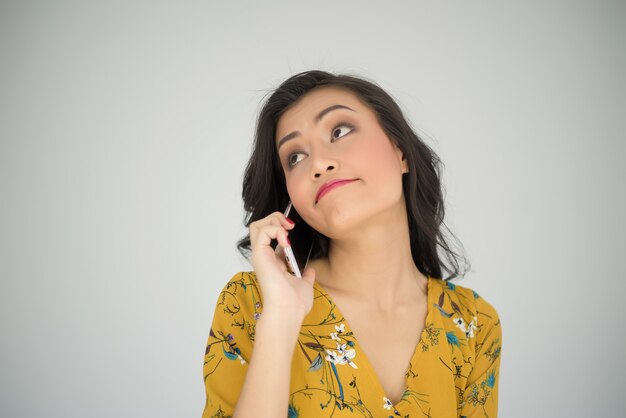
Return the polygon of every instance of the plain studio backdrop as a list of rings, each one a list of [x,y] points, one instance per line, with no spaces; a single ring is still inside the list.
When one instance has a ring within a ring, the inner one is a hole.
[[[0,190],[1,194],[0,255],[0,417],[200,417],[204,404],[203,355],[219,290],[234,273],[252,268],[236,250],[236,241],[245,234],[241,195],[243,170],[251,149],[255,121],[264,95],[289,76],[311,68],[360,75],[378,83],[397,100],[415,129],[443,159],[447,225],[458,236],[473,267],[459,284],[475,289],[500,312],[503,330],[499,409],[501,417],[613,417],[626,409],[623,310],[625,276],[620,264],[625,252],[625,140],[626,8],[621,1],[523,1],[382,2],[206,1],[19,1],[2,1],[0,8]]]

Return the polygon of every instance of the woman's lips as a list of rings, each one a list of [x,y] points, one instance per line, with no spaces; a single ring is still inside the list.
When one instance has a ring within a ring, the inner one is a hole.
[[[332,190],[343,185],[356,181],[356,179],[351,179],[353,180],[344,180],[336,182],[325,188],[321,191],[316,201],[316,203],[326,194]]]

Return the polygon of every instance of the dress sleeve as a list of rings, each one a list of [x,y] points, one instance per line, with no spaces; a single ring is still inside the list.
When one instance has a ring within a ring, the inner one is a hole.
[[[256,319],[254,312],[261,304],[249,302],[256,300],[255,290],[250,275],[245,272],[240,272],[233,276],[223,288],[218,296],[204,356],[203,372],[206,395],[206,400],[202,418],[217,417],[228,417],[232,416],[244,382],[252,349]]]
[[[472,418],[481,417],[496,418],[498,410],[498,392],[502,331],[499,316],[494,307],[481,297],[479,295],[476,300],[477,318],[475,363],[468,377],[466,387],[464,391],[464,400],[460,415],[461,418]]]

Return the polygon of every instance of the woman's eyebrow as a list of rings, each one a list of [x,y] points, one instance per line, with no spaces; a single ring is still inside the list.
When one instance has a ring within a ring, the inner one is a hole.
[[[353,111],[353,109],[347,106],[339,104],[335,104],[324,109],[316,116],[314,120],[315,124],[318,124],[323,117],[328,113],[333,110],[340,109],[347,109]],[[278,142],[277,149],[280,149],[283,143],[300,135],[300,131],[294,131],[285,136]]]

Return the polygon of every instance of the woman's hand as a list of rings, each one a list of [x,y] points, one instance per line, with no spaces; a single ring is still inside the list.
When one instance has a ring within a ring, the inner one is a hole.
[[[281,247],[285,248],[290,246],[288,239],[288,231],[294,227],[281,212],[276,211],[264,218],[251,223],[249,227],[252,255],[251,260],[257,279],[260,284],[263,297],[263,309],[276,309],[282,311],[290,311],[306,316],[313,306],[313,285],[315,278],[315,271],[311,268],[305,268],[301,279],[289,273]],[[276,250],[272,249],[271,244],[272,239],[276,239],[278,243]]]

